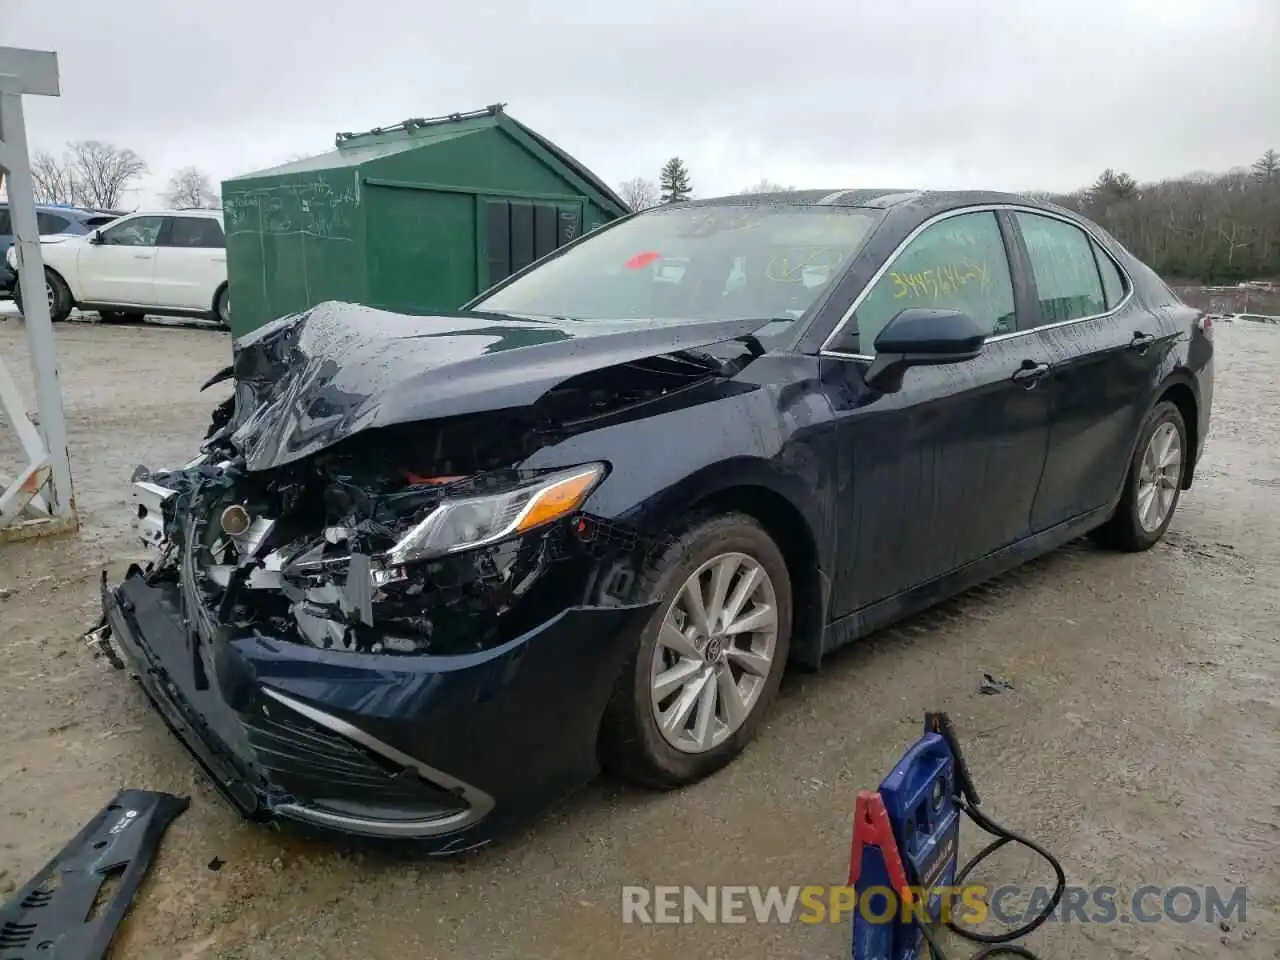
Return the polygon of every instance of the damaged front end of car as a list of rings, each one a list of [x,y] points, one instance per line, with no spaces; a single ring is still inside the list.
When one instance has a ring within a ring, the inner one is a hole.
[[[612,469],[602,460],[529,470],[531,454],[588,425],[727,378],[725,363],[692,353],[637,356],[607,370],[587,368],[540,392],[529,405],[494,409],[454,402],[441,417],[381,424],[368,410],[372,391],[343,405],[336,382],[359,358],[340,365],[300,339],[297,322],[236,350],[235,394],[217,408],[199,456],[177,471],[138,469],[133,479],[134,526],[156,559],[144,569],[135,566],[117,587],[103,583],[104,625],[94,638],[112,656],[126,660],[166,720],[243,814],[260,819],[281,817],[356,834],[426,840],[445,853],[483,843],[503,824],[586,781],[596,772],[596,728],[618,669],[655,603],[631,597],[630,576],[648,546],[638,533],[589,512],[587,502]],[[385,415],[389,401],[384,392],[375,410]]]
[[[241,462],[205,459],[174,472],[141,472],[133,481],[140,536],[161,553],[151,577],[173,576],[183,582],[192,606],[208,612],[208,630],[255,627],[281,639],[321,649],[362,653],[457,655],[490,648],[511,637],[507,616],[553,562],[567,560],[572,533],[556,523],[574,514],[607,471],[604,463],[532,474],[509,468],[475,475],[419,475],[406,468],[369,466],[364,454],[352,451],[320,456],[264,473],[248,473]]]

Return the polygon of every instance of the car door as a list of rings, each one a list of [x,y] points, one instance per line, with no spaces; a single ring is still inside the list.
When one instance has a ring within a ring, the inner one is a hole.
[[[1031,305],[1010,266],[1003,229],[994,211],[984,210],[943,216],[924,228],[892,257],[857,302],[850,322],[857,325],[857,356],[823,355],[821,375],[836,415],[835,437],[839,466],[837,569],[833,578],[833,616],[839,616],[947,573],[1026,536],[1048,441],[1048,403],[1037,382],[1048,370],[1047,354],[1035,338],[1017,335],[1018,313]],[[874,338],[892,317],[907,306],[962,310],[991,330],[980,356],[960,363],[908,368],[899,392],[883,394],[868,387],[863,376],[874,353]]]
[[[221,223],[212,215],[173,215],[160,239],[154,275],[154,293],[157,305],[190,310],[211,310],[216,288],[226,280],[226,262],[225,239]]]
[[[89,303],[126,304],[148,306],[153,305],[153,276],[160,232],[164,224],[164,216],[140,214],[119,219],[98,232],[96,241],[80,243],[77,253],[77,272],[78,288],[74,291],[79,301]]]
[[[1164,355],[1172,348],[1176,330],[1148,311],[1131,296],[1131,283],[1117,264],[1078,224],[1052,215],[1019,211],[1010,215],[1029,264],[1029,274],[1036,301],[1036,333],[1051,358],[1052,370],[1043,387],[1051,402],[1051,428],[1045,469],[1032,513],[1032,530],[1039,532],[1108,504],[1121,487],[1146,406],[1145,402]]]

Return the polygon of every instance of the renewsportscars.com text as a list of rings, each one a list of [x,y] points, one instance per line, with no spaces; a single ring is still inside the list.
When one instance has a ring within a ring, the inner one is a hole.
[[[621,904],[624,923],[661,924],[719,923],[845,923],[857,912],[871,923],[888,923],[918,915],[925,900],[918,890],[910,903],[902,902],[887,888],[870,888],[860,900],[853,887],[812,885],[784,887],[738,886],[700,887],[660,886],[623,886]],[[1046,922],[1077,923],[1213,923],[1246,920],[1247,887],[1231,888],[1147,885],[1126,893],[1114,886],[1083,887],[1069,886]],[[979,885],[934,888],[929,895],[942,897],[943,919],[975,927],[990,919],[1007,926],[1022,925],[1042,913],[1053,897],[1048,887],[1025,888],[1009,885],[990,888]]]

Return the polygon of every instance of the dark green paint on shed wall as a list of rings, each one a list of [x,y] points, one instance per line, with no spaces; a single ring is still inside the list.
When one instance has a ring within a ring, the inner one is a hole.
[[[233,332],[240,335],[276,318],[331,298],[413,313],[451,310],[523,265],[591,229],[629,212],[624,202],[579,162],[495,106],[474,113],[406,123],[360,135],[338,134],[336,151],[226,181],[223,185]]]

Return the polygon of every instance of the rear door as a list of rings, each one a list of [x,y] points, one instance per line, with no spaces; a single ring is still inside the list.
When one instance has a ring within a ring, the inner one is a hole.
[[[857,324],[859,358],[823,357],[823,381],[837,416],[836,437],[840,467],[838,550],[832,616],[840,616],[947,573],[1026,536],[1048,440],[1048,401],[1036,383],[1048,370],[1047,356],[1036,338],[1016,334],[1020,313],[1030,302],[1016,291],[1002,228],[995,213],[989,210],[949,216],[924,229],[890,262],[859,303],[852,321]],[[863,380],[876,336],[901,309],[915,306],[963,310],[991,331],[980,357],[961,363],[908,369],[899,393],[877,394]]]
[[[101,243],[77,242],[77,298],[81,302],[153,306],[153,276],[159,237],[164,224],[164,216],[138,215],[121,219],[100,230]]]
[[[154,275],[155,304],[162,307],[192,310],[211,310],[216,289],[226,280],[226,261],[225,238],[221,224],[211,215],[176,215],[168,218],[168,222],[160,237]]]
[[[1050,356],[1053,371],[1043,386],[1052,399],[1049,450],[1031,518],[1036,533],[1108,504],[1118,491],[1126,472],[1153,379],[1177,332],[1148,312],[1132,297],[1130,282],[1113,259],[1077,224],[1053,216],[1022,211],[1010,215],[1026,254],[1037,307],[1034,333]]]

